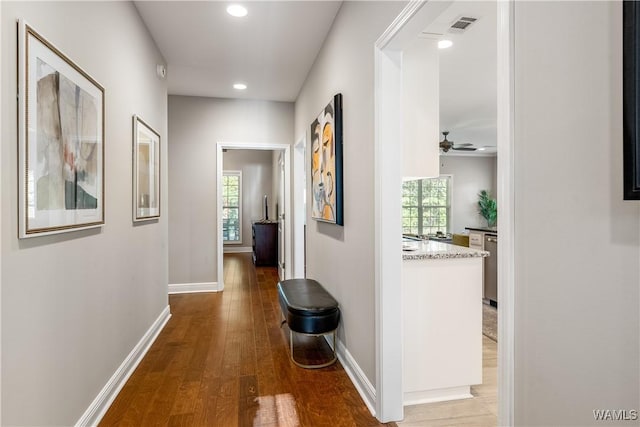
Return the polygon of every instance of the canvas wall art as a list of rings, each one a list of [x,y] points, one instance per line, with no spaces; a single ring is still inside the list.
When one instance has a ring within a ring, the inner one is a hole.
[[[143,221],[158,218],[160,215],[160,135],[153,129],[137,116],[133,116],[133,221]]]
[[[104,89],[84,71],[31,27],[20,20],[19,27],[19,188],[20,238],[57,233],[83,228],[97,227],[104,223]]]
[[[640,59],[640,4],[633,1],[624,1],[623,6],[623,130],[623,195],[625,200],[640,200],[640,67],[638,63]]]
[[[343,203],[343,140],[342,95],[338,93],[311,124],[311,173],[312,195],[312,219],[344,226]]]

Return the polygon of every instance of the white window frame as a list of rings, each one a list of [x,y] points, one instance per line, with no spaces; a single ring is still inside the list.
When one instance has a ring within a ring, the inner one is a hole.
[[[238,240],[229,241],[224,239],[224,235],[222,235],[223,245],[241,245],[243,241],[242,230],[243,226],[242,207],[243,203],[242,196],[242,170],[224,170],[222,175],[224,180],[224,176],[238,176],[239,180],[238,203],[238,219],[239,221]],[[223,213],[225,208],[230,208],[230,206],[227,206],[222,203],[222,207]],[[223,199],[224,191],[224,185],[223,183],[222,188],[223,193],[219,196]],[[220,220],[223,221],[223,215]]]
[[[453,176],[449,174],[444,174],[437,177],[416,180],[421,182],[418,194],[418,206],[407,206],[403,205],[402,207],[413,207],[417,208],[418,214],[418,229],[416,234],[421,235],[425,235],[430,234],[424,232],[423,224],[424,218],[424,207],[421,203],[422,195],[422,181],[429,179],[440,179],[447,178],[447,202],[445,207],[446,211],[446,228],[445,233],[449,233],[451,229],[451,206],[453,186]],[[437,208],[442,206],[433,206]]]

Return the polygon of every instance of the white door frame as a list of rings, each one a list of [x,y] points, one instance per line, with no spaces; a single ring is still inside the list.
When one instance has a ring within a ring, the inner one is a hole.
[[[217,169],[217,189],[216,193],[217,215],[217,290],[221,292],[224,288],[223,253],[222,226],[222,198],[220,197],[222,193],[223,157],[223,149],[271,150],[284,150],[284,168],[285,204],[284,208],[285,216],[285,262],[286,266],[291,265],[291,205],[290,201],[291,197],[290,180],[290,145],[282,143],[231,142],[217,142],[216,147]],[[285,279],[291,278],[290,268],[285,268]]]
[[[305,275],[304,271],[305,261],[305,232],[306,216],[304,192],[306,188],[306,135],[304,135],[294,144],[293,163],[293,185],[294,189],[293,196],[293,202],[294,206],[293,211],[293,226],[294,232],[293,239],[294,245],[293,278],[303,278]]]
[[[397,141],[401,133],[402,105],[401,101],[402,47],[418,34],[452,2],[415,0],[407,5],[375,43],[375,244],[376,416],[381,422],[397,421],[403,419],[402,390],[402,333],[402,296],[399,284],[402,274],[401,237],[401,207],[402,151]],[[501,211],[499,228],[501,244],[497,274],[501,284],[499,291],[498,357],[500,361],[498,376],[499,408],[498,425],[513,425],[514,387],[514,294],[513,145],[513,0],[504,0],[498,4],[498,176],[498,200]]]
[[[282,211],[277,210],[275,217],[276,217],[278,233],[277,237],[278,247],[278,276],[281,280],[285,279],[287,269],[291,268],[291,262],[287,263],[285,256],[286,250],[288,249],[287,236],[285,232],[283,219],[286,220],[290,213],[284,210],[284,202],[287,198],[284,188],[284,172],[285,168],[283,151],[278,154],[278,173],[278,193],[275,199],[275,203],[280,204],[280,197],[282,197]]]
[[[2,320],[1,311],[1,299],[2,291],[1,276],[2,278],[1,269],[2,260],[1,253],[2,251],[0,246],[0,344],[1,342],[1,318]],[[2,371],[0,368],[0,420],[2,420],[2,385]],[[0,101],[0,129],[4,129],[2,122],[2,108],[1,106],[2,102]],[[2,95],[2,84],[0,84],[0,100],[4,99]],[[0,4],[0,22],[2,22],[2,8]],[[3,81],[2,76],[2,72],[0,68],[0,83]],[[1,351],[0,353],[0,366],[2,366],[1,359],[2,361]],[[2,49],[0,45],[0,58],[1,56]],[[0,187],[3,181],[0,178]],[[0,238],[2,234],[0,226]],[[2,157],[0,154],[0,165]],[[0,203],[0,213],[1,211],[1,201]]]
[[[497,191],[498,206],[500,206],[500,220],[498,225],[500,244],[498,259],[498,281],[501,285],[498,290],[499,305],[498,312],[498,425],[514,425],[515,419],[514,411],[515,391],[515,216],[514,131],[515,104],[514,91],[515,74],[514,21],[515,15],[514,10],[515,0],[503,0],[498,2],[497,61],[498,94],[497,135],[498,156]]]

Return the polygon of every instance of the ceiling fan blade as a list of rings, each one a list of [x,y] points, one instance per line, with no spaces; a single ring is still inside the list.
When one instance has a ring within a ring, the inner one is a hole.
[[[475,151],[478,149],[474,147],[452,147],[453,150],[464,151]]]
[[[456,143],[455,145],[458,147],[468,147],[474,145],[471,143]]]

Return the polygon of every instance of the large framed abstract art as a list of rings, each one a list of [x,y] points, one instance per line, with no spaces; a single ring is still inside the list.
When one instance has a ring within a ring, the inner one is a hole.
[[[311,153],[312,219],[344,226],[343,203],[343,128],[342,105],[342,94],[337,94],[322,111],[316,119],[311,123]]]
[[[23,21],[19,21],[18,41],[19,59],[18,69],[19,145],[19,237],[23,238],[101,226],[104,222],[104,88],[58,49]]]
[[[155,219],[160,216],[160,135],[153,129],[137,116],[133,116],[133,219],[135,222]]]
[[[640,200],[640,194],[640,3],[633,1],[623,1],[623,8],[623,133],[623,159],[624,200]]]

